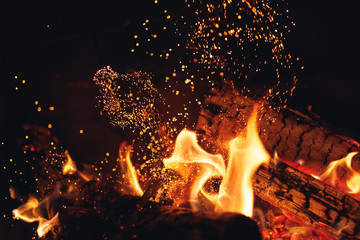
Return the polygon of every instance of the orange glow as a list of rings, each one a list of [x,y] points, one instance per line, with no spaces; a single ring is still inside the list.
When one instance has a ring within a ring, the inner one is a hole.
[[[191,184],[190,199],[191,204],[194,209],[199,210],[199,204],[198,195],[203,185],[209,177],[223,176],[225,173],[225,166],[223,158],[219,155],[210,154],[205,151],[197,144],[196,133],[185,129],[178,136],[176,140],[174,152],[170,158],[163,160],[164,164],[167,169],[172,169],[179,173],[183,178]],[[183,199],[175,200],[175,204],[178,206]]]
[[[63,164],[62,173],[64,175],[71,175],[75,173],[76,173],[77,170],[75,162],[73,161],[68,151],[65,152],[67,160],[66,161],[64,165]]]
[[[77,169],[75,162],[72,159],[68,151],[66,151],[65,154],[67,159],[65,163],[62,168],[62,174],[65,175],[72,175],[76,173],[83,179],[86,181],[90,181],[93,180],[94,177],[89,174],[87,174]]]
[[[352,159],[356,154],[357,156],[358,152],[351,152],[345,157],[341,159],[331,162],[320,176],[315,178],[322,180],[329,179],[331,185],[334,186],[336,185],[339,179],[339,177],[337,173],[337,171],[341,169],[345,169],[347,178],[346,183],[346,184],[349,189],[349,193],[359,193],[360,191],[360,173],[356,172],[351,166]]]
[[[22,221],[31,222],[39,221],[39,216],[36,215],[38,214],[34,214],[34,209],[38,206],[38,202],[39,203],[37,199],[31,196],[30,196],[27,203],[26,203],[22,205],[18,208],[14,210],[13,209],[14,218],[24,220]]]
[[[37,208],[39,204],[38,200],[34,197],[30,196],[27,202],[19,207],[19,208],[13,210],[13,214],[15,219],[20,219],[27,222],[34,222],[38,221],[39,223],[37,230],[39,237],[45,236],[46,233],[50,231],[53,227],[59,224],[58,212],[52,219],[48,220],[40,215],[38,210]]]
[[[234,139],[230,143],[230,155],[227,168],[225,168],[225,163],[221,155],[210,154],[203,150],[197,143],[195,133],[184,129],[178,136],[175,145],[175,149],[173,155],[169,158],[164,160],[164,164],[167,169],[172,169],[179,173],[189,186],[184,186],[189,189],[190,194],[188,199],[194,209],[198,210],[207,203],[199,200],[199,194],[203,195],[211,203],[217,212],[236,212],[241,213],[247,216],[252,216],[253,206],[253,201],[252,176],[260,165],[269,162],[270,158],[259,137],[256,123],[257,117],[257,107],[249,119],[246,136],[240,136]],[[212,177],[223,177],[218,194],[209,194],[203,188],[204,184]],[[179,205],[182,201],[175,198],[175,204]]]
[[[56,213],[56,214],[52,219],[45,221],[40,224],[39,225],[38,230],[37,228],[37,232],[39,236],[40,237],[45,236],[46,233],[50,231],[53,227],[58,225],[60,224],[59,219],[59,213]]]
[[[252,216],[254,195],[253,197],[252,177],[259,166],[264,163],[268,163],[270,159],[270,156],[265,149],[259,137],[256,121],[257,121],[257,109],[255,109],[248,122],[246,136],[240,136],[234,139],[230,143],[230,155],[227,170],[222,183],[220,186],[218,211],[238,212],[250,217]]]
[[[131,158],[130,156],[132,148],[131,146],[127,145],[126,146],[126,142],[124,142],[120,145],[119,149],[119,153],[118,162],[119,160],[121,171],[120,169],[122,179],[120,182],[121,187],[121,191],[125,194],[127,194],[135,196],[142,196],[143,192],[139,183],[138,180],[137,176],[136,171],[131,162]]]

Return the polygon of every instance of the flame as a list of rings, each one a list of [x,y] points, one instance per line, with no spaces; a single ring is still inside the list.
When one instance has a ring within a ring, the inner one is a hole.
[[[26,203],[22,205],[18,208],[14,210],[13,211],[14,216],[16,219],[20,219],[27,222],[34,222],[39,220],[39,216],[35,213],[34,214],[34,210],[38,205],[39,203],[37,199],[31,196],[30,196],[27,202],[28,203]]]
[[[66,151],[65,154],[67,159],[64,165],[63,164],[62,173],[64,175],[71,175],[77,172],[77,168],[75,163],[72,159],[68,151]]]
[[[46,233],[50,231],[53,227],[58,225],[60,224],[59,217],[59,213],[55,213],[57,214],[52,218],[51,219],[41,223],[41,221],[37,230],[39,237],[45,236]]]
[[[192,184],[192,187],[190,191],[190,201],[193,208],[199,211],[199,204],[198,195],[201,190],[204,183],[211,177],[224,176],[225,172],[225,166],[223,158],[219,155],[210,154],[203,150],[198,144],[196,138],[196,133],[185,129],[177,137],[173,154],[170,158],[163,160],[165,168],[174,170],[180,174],[183,178]],[[180,206],[181,199],[178,199],[175,204]]]
[[[88,174],[85,173],[77,169],[75,162],[72,159],[68,151],[66,149],[65,154],[67,159],[65,163],[62,168],[62,174],[65,175],[72,175],[76,173],[83,179],[88,182],[89,181],[93,180],[94,178],[92,175]]]
[[[347,187],[350,189],[349,193],[359,193],[360,191],[360,173],[357,172],[351,167],[352,159],[359,152],[351,152],[345,157],[341,159],[331,162],[326,168],[324,172],[320,176],[315,178],[322,180],[329,178],[330,183],[334,186],[337,184],[338,178],[339,178],[337,173],[338,169],[345,167],[348,178],[346,182]]]
[[[169,180],[172,187],[171,191],[178,192],[182,194],[173,197],[174,205],[180,205],[185,202],[190,203],[193,209],[198,210],[207,209],[211,209],[218,212],[237,212],[245,215],[251,217],[253,212],[253,199],[252,176],[260,165],[269,162],[270,158],[263,145],[259,137],[256,123],[257,119],[257,106],[249,119],[247,126],[246,135],[238,137],[232,140],[229,145],[229,157],[227,167],[223,158],[220,154],[211,154],[202,149],[197,142],[196,133],[185,129],[179,134],[176,140],[174,151],[171,157],[163,160],[166,169],[173,169],[183,180],[180,185]],[[123,142],[119,148],[119,155],[117,160],[121,168],[120,173],[122,178],[120,182],[121,193],[137,196],[143,196],[143,191],[139,183],[136,170],[131,162],[131,157],[132,147]],[[38,236],[43,236],[55,226],[59,224],[59,215],[57,214],[49,220],[40,215],[39,203],[37,199],[30,196],[28,202],[13,211],[14,217],[29,222],[39,221]],[[68,152],[66,152],[67,159],[62,169],[63,175],[78,173],[81,177],[83,173],[77,169],[75,163],[70,156]],[[218,190],[209,191],[205,186],[211,178],[218,179],[223,179]]]
[[[173,155],[169,158],[163,161],[166,168],[174,170],[180,174],[191,186],[189,199],[191,204],[194,209],[198,210],[204,203],[199,200],[199,194],[201,194],[215,206],[215,210],[219,212],[237,212],[248,216],[252,216],[253,206],[253,200],[252,177],[256,170],[261,164],[269,162],[270,158],[259,137],[256,123],[257,117],[257,107],[249,120],[247,128],[246,136],[240,136],[234,139],[230,143],[230,155],[227,168],[225,168],[225,163],[223,158],[219,155],[210,154],[203,150],[197,143],[195,133],[184,129],[178,136],[176,141]],[[203,185],[212,177],[224,177],[218,194],[209,194],[203,189]]]
[[[39,237],[45,236],[47,232],[49,232],[54,226],[59,225],[59,219],[58,212],[52,219],[48,220],[40,215],[37,207],[39,206],[39,201],[34,197],[30,196],[27,202],[19,207],[19,208],[13,210],[13,214],[15,219],[20,219],[27,222],[34,222],[38,221],[39,223],[37,230]]]
[[[131,162],[131,158],[130,156],[132,148],[131,146],[127,145],[126,146],[126,142],[124,142],[120,145],[119,150],[119,155],[118,160],[120,165],[121,171],[122,180],[121,183],[121,191],[125,194],[127,194],[135,196],[141,196],[143,195],[143,191],[138,181],[136,171]]]
[[[222,211],[239,212],[251,218],[253,209],[253,199],[252,176],[260,165],[264,163],[268,163],[270,161],[270,157],[262,143],[259,137],[256,121],[257,119],[257,109],[256,107],[248,122],[246,136],[240,136],[234,139],[230,143],[230,155],[227,170],[222,183],[220,186],[219,199],[219,203],[218,207]]]

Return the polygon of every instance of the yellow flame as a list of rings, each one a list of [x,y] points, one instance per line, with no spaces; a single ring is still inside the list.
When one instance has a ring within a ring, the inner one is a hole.
[[[210,154],[203,150],[197,143],[195,133],[184,129],[178,136],[176,141],[173,155],[168,159],[164,159],[164,164],[166,168],[176,170],[191,186],[189,199],[193,208],[197,210],[205,204],[198,199],[200,193],[214,205],[217,212],[222,212],[226,211],[231,212],[238,212],[248,216],[252,216],[253,206],[253,198],[252,177],[256,170],[261,164],[269,162],[270,158],[259,137],[256,123],[257,117],[257,107],[250,117],[245,138],[241,136],[234,139],[230,142],[230,154],[228,165],[226,169],[223,158],[219,155]],[[224,177],[218,194],[209,194],[203,189],[203,185],[212,177]]]
[[[213,176],[224,176],[225,172],[225,166],[223,158],[219,155],[210,154],[203,150],[198,144],[196,138],[196,133],[185,129],[177,137],[173,154],[170,158],[163,160],[164,164],[167,169],[172,169],[179,173],[183,178],[192,183],[192,187],[190,191],[190,201],[194,209],[198,210],[199,206],[198,195],[203,185],[207,179]]]
[[[328,178],[330,182],[334,187],[339,179],[337,172],[338,169],[341,168],[345,167],[346,174],[348,177],[346,181],[346,186],[350,189],[349,193],[359,193],[360,191],[360,173],[357,172],[351,167],[352,159],[359,152],[351,152],[345,157],[341,159],[331,162],[326,168],[324,172],[317,179],[324,180]]]
[[[39,221],[39,217],[35,212],[34,214],[34,209],[38,206],[38,202],[39,203],[37,199],[31,196],[30,196],[27,202],[28,203],[26,203],[22,205],[18,208],[14,210],[13,209],[14,218],[24,220],[22,221],[31,222]]]
[[[76,173],[77,170],[75,162],[73,161],[68,151],[65,152],[67,160],[66,161],[64,165],[63,164],[62,173],[64,175],[71,175],[75,173]]]
[[[58,212],[52,219],[48,220],[40,215],[37,208],[39,204],[38,200],[34,197],[30,196],[27,202],[19,207],[19,208],[13,210],[13,214],[15,219],[20,219],[27,222],[34,222],[38,221],[39,223],[37,230],[39,237],[45,236],[47,232],[49,232],[54,226],[59,225],[59,223]]]
[[[119,155],[118,160],[120,164],[122,180],[121,183],[121,191],[125,194],[127,194],[135,196],[142,196],[143,194],[143,190],[142,190],[137,177],[136,171],[131,162],[131,158],[130,156],[132,148],[131,146],[126,145],[126,142],[124,142],[120,145],[119,150]]]
[[[72,175],[76,173],[82,178],[86,181],[90,181],[94,179],[95,178],[91,175],[78,170],[75,163],[71,157],[68,151],[66,149],[65,154],[67,159],[65,163],[62,168],[62,174],[65,175]]]
[[[39,226],[37,230],[39,237],[45,236],[47,232],[49,232],[53,227],[58,225],[60,224],[59,217],[59,213],[55,213],[57,214],[52,218],[49,220],[43,221],[45,222],[40,222]]]
[[[223,180],[220,186],[218,210],[223,211],[238,212],[248,216],[252,216],[253,206],[253,197],[252,176],[260,165],[264,163],[269,163],[270,157],[262,143],[259,137],[256,121],[257,121],[257,109],[255,109],[248,122],[246,137],[240,136],[234,139],[230,143],[230,155],[227,170]]]

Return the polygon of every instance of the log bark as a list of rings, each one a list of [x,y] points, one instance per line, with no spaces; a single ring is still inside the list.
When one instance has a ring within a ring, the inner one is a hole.
[[[283,161],[296,168],[304,172],[319,175],[323,172],[330,162],[343,158],[350,152],[359,151],[359,144],[353,139],[342,135],[318,122],[318,120],[294,110],[287,108],[276,108],[266,101],[257,101],[242,95],[234,88],[229,84],[225,84],[219,88],[212,89],[209,94],[204,100],[204,104],[197,122],[196,129],[204,147],[213,146],[209,150],[216,152],[226,152],[228,147],[226,144],[244,130],[249,117],[253,110],[255,104],[260,104],[258,125],[260,137],[267,150],[273,155],[275,151]],[[355,170],[360,170],[360,154],[353,157],[353,166]]]
[[[249,117],[253,111],[255,105],[260,105],[258,116],[258,124],[260,137],[266,149],[274,156],[276,150],[282,162],[270,165],[269,169],[261,168],[257,171],[253,179],[255,195],[275,206],[289,213],[303,223],[312,225],[323,230],[338,239],[343,238],[352,238],[356,239],[360,237],[360,205],[359,201],[332,187],[314,178],[308,174],[320,175],[330,162],[343,158],[350,152],[359,151],[359,145],[355,140],[342,135],[311,117],[289,108],[277,108],[265,101],[255,100],[242,95],[229,84],[225,84],[219,88],[212,89],[205,99],[196,127],[200,144],[209,151],[226,155],[229,148],[228,144],[231,139],[244,132]],[[355,155],[352,165],[357,171],[360,167],[360,155]],[[344,183],[346,179],[345,173],[338,182]]]
[[[209,239],[238,239],[261,240],[261,235],[255,222],[249,218],[239,214],[231,213],[217,214],[202,212],[196,212],[189,209],[181,208],[170,206],[161,206],[155,203],[149,201],[140,209],[137,208],[137,203],[140,199],[125,196],[121,196],[112,202],[104,202],[96,209],[76,206],[70,207],[63,210],[60,215],[61,227],[57,230],[56,239],[114,239],[118,240],[125,239]],[[138,211],[138,218],[128,227],[127,221],[134,211]]]
[[[322,232],[326,233],[335,239],[360,239],[360,203],[355,199],[350,197],[338,190],[316,179],[293,168],[282,162],[275,164],[272,162],[267,170],[263,167],[258,170],[254,176],[253,180],[254,192],[256,196],[268,202],[286,212],[302,224],[313,226]]]

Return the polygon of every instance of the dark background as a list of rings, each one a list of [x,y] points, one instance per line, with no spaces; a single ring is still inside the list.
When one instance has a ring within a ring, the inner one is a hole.
[[[50,1],[13,1],[1,7],[0,40],[0,118],[1,178],[0,233],[1,239],[30,239],[34,234],[32,228],[37,226],[11,220],[11,210],[21,203],[15,200],[9,200],[8,191],[10,180],[21,182],[26,178],[26,166],[17,140],[22,137],[21,127],[23,123],[32,123],[46,127],[50,122],[53,126],[51,131],[72,154],[74,160],[82,162],[92,162],[102,160],[108,151],[111,159],[115,159],[118,146],[129,133],[111,126],[105,116],[100,116],[99,111],[96,107],[98,90],[92,82],[93,73],[109,64],[118,72],[125,73],[131,70],[142,70],[161,69],[161,65],[156,62],[146,66],[129,51],[134,46],[133,35],[137,33],[143,20],[157,17],[153,11],[153,1],[128,0],[110,1]],[[337,128],[343,129],[356,139],[360,139],[359,114],[358,109],[360,101],[358,94],[360,85],[359,81],[358,70],[360,48],[358,44],[358,13],[353,1],[289,1],[290,15],[296,25],[287,38],[286,46],[290,53],[299,58],[304,68],[299,77],[299,82],[294,95],[290,100],[290,106],[305,112],[310,105],[314,113],[320,115],[321,119]],[[196,120],[198,108],[194,106],[193,113],[189,120],[190,125]],[[197,93],[200,100],[207,89],[201,87]],[[24,176],[13,172],[24,167]],[[54,111],[49,110],[50,105],[55,107]],[[169,103],[179,100],[169,99]],[[39,101],[38,107],[33,103]],[[36,111],[40,105],[41,112]],[[80,128],[85,132],[80,134]]]

